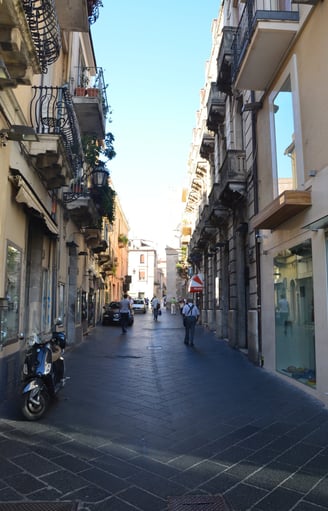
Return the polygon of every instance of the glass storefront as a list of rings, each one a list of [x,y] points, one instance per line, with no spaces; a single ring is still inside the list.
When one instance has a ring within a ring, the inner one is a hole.
[[[276,350],[276,370],[314,388],[316,384],[314,315],[313,290],[312,251],[311,239],[309,239],[302,243],[289,249],[279,252],[274,258],[274,269],[273,273],[275,298],[275,328]]]

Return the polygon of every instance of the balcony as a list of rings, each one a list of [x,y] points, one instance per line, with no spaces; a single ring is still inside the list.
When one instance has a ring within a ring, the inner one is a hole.
[[[224,225],[229,217],[229,212],[228,208],[224,206],[220,200],[220,187],[219,183],[214,183],[211,191],[208,198],[208,204],[209,208],[208,220],[211,225],[217,227]]]
[[[214,81],[211,85],[210,92],[207,104],[207,119],[206,124],[208,129],[212,131],[218,131],[218,125],[224,121],[225,115],[225,98],[222,92],[219,91],[217,84]]]
[[[219,91],[227,94],[231,94],[231,68],[233,56],[232,44],[236,29],[235,27],[225,26],[222,30],[222,38],[218,56],[217,61],[217,86]]]
[[[89,32],[90,27],[89,23],[88,12],[88,0],[55,0],[55,3],[59,21],[60,27],[64,30],[71,32]]]
[[[205,205],[202,210],[197,224],[193,231],[191,239],[189,245],[190,251],[197,250],[203,250],[215,236],[217,232],[217,228],[212,225],[208,220],[209,212],[209,206]]]
[[[228,150],[226,156],[220,169],[219,170],[219,181],[218,186],[215,190],[216,198],[221,202],[223,206],[231,207],[235,205],[240,199],[244,197],[246,190],[245,153],[241,150]]]
[[[37,0],[23,0],[19,2],[0,2],[0,17],[1,21],[0,34],[0,55],[6,67],[5,77],[0,78],[0,89],[11,88],[21,85],[30,85],[33,74],[45,73],[49,65],[56,61],[59,55],[61,47],[60,29],[54,4],[50,2],[41,2]]]
[[[200,147],[200,154],[201,158],[203,158],[208,161],[210,161],[211,155],[213,154],[214,150],[214,136],[209,133],[210,132],[204,131]]]
[[[55,188],[64,184],[66,180],[77,175],[82,163],[82,149],[80,132],[71,97],[66,87],[48,87],[32,87],[33,95],[30,107],[30,123],[34,128],[39,137],[40,142],[33,142],[30,147],[30,153],[36,160],[36,165],[42,177],[49,189]]]
[[[105,246],[103,243],[104,240],[101,240],[101,230],[97,228],[87,227],[84,231],[84,237],[88,248],[93,249],[91,250],[95,253],[102,251],[98,249],[106,250],[107,246],[107,242]]]
[[[94,200],[92,199],[88,190],[84,191],[78,192],[64,192],[63,196],[63,200],[71,218],[79,228],[94,228],[91,230],[97,231],[95,247],[99,241],[100,231],[96,227],[100,217]],[[88,246],[92,246],[93,241],[90,233],[87,242]]]
[[[299,6],[288,2],[279,2],[279,0],[247,0],[233,42],[233,59],[232,78],[235,88],[261,91],[267,88],[284,56],[289,48],[299,28]]]
[[[103,140],[105,137],[105,129],[106,117],[109,110],[106,93],[106,86],[104,80],[103,72],[101,68],[97,68],[93,82],[93,86],[87,87],[76,87],[73,98],[74,106],[80,127],[81,134],[93,136],[99,140]],[[85,71],[90,73],[90,68],[84,68],[86,69],[81,71],[81,81],[82,83]]]
[[[254,229],[268,229],[272,230],[276,228],[284,222],[301,212],[312,205],[311,196],[311,191],[286,190],[259,212],[251,221],[251,227]]]
[[[201,230],[199,222],[198,224],[194,230],[193,233],[192,237],[189,245],[191,253],[192,252],[196,250],[197,251],[204,249],[206,245],[207,244],[205,239],[201,237]]]

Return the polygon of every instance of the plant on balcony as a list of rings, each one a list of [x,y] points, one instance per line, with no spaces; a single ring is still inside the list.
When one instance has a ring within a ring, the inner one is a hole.
[[[176,265],[176,270],[179,277],[185,280],[189,280],[189,265],[187,259],[187,247],[182,245],[181,250],[181,254],[180,259]]]
[[[106,217],[111,224],[113,224],[115,220],[115,201],[116,193],[111,187],[108,182],[104,184],[101,188],[93,189],[92,188],[91,195],[97,207],[98,212],[101,217]]]
[[[127,246],[128,242],[129,241],[127,236],[123,234],[119,234],[118,239],[118,243],[119,247],[123,248],[123,247]]]
[[[93,167],[100,161],[104,164],[113,159],[116,155],[113,143],[115,139],[112,133],[109,132],[105,134],[105,140],[103,141],[98,140],[91,136],[86,136],[82,137],[82,144],[84,155],[84,161],[88,166]]]
[[[86,176],[91,176],[99,169],[107,172],[109,178],[109,173],[106,167],[106,163],[117,155],[116,154],[113,146],[114,138],[111,132],[106,133],[104,141],[100,141],[91,136],[84,136],[82,139],[82,145],[84,156],[84,163],[86,167]],[[116,193],[109,184],[108,179],[107,178],[102,186],[94,186],[90,188],[90,193],[97,207],[98,212],[101,217],[106,217],[112,225],[115,219],[115,201]],[[101,219],[99,222],[99,228],[101,228]]]
[[[184,280],[188,280],[189,279],[188,266],[188,265],[181,262],[178,262],[176,265],[176,269],[178,276]]]

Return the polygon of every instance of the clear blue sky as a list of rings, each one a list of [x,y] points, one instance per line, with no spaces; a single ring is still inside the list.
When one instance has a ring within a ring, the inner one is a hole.
[[[214,0],[167,0],[163,3],[156,0],[103,0],[104,7],[100,9],[99,20],[91,27],[98,66],[104,69],[108,100],[112,110],[111,121],[107,128],[114,134],[117,155],[109,165],[113,182],[130,225],[130,235],[153,240],[159,243],[159,248],[167,244],[172,245],[172,231],[180,221],[181,190],[187,176],[187,164],[193,129],[196,123],[196,112],[200,106],[199,93],[205,82],[205,65],[211,50],[211,25],[219,10],[219,3]]]

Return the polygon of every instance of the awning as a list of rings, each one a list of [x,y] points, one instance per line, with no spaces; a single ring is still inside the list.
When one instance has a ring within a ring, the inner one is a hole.
[[[204,283],[202,274],[199,273],[195,275],[190,279],[188,287],[188,291],[189,293],[193,293],[202,292]]]
[[[15,185],[19,187],[18,191],[15,198],[18,203],[26,204],[27,207],[37,212],[41,217],[44,222],[47,229],[53,234],[58,235],[58,228],[48,213],[38,199],[38,197],[29,189],[27,185],[22,178],[19,177],[14,180]]]

